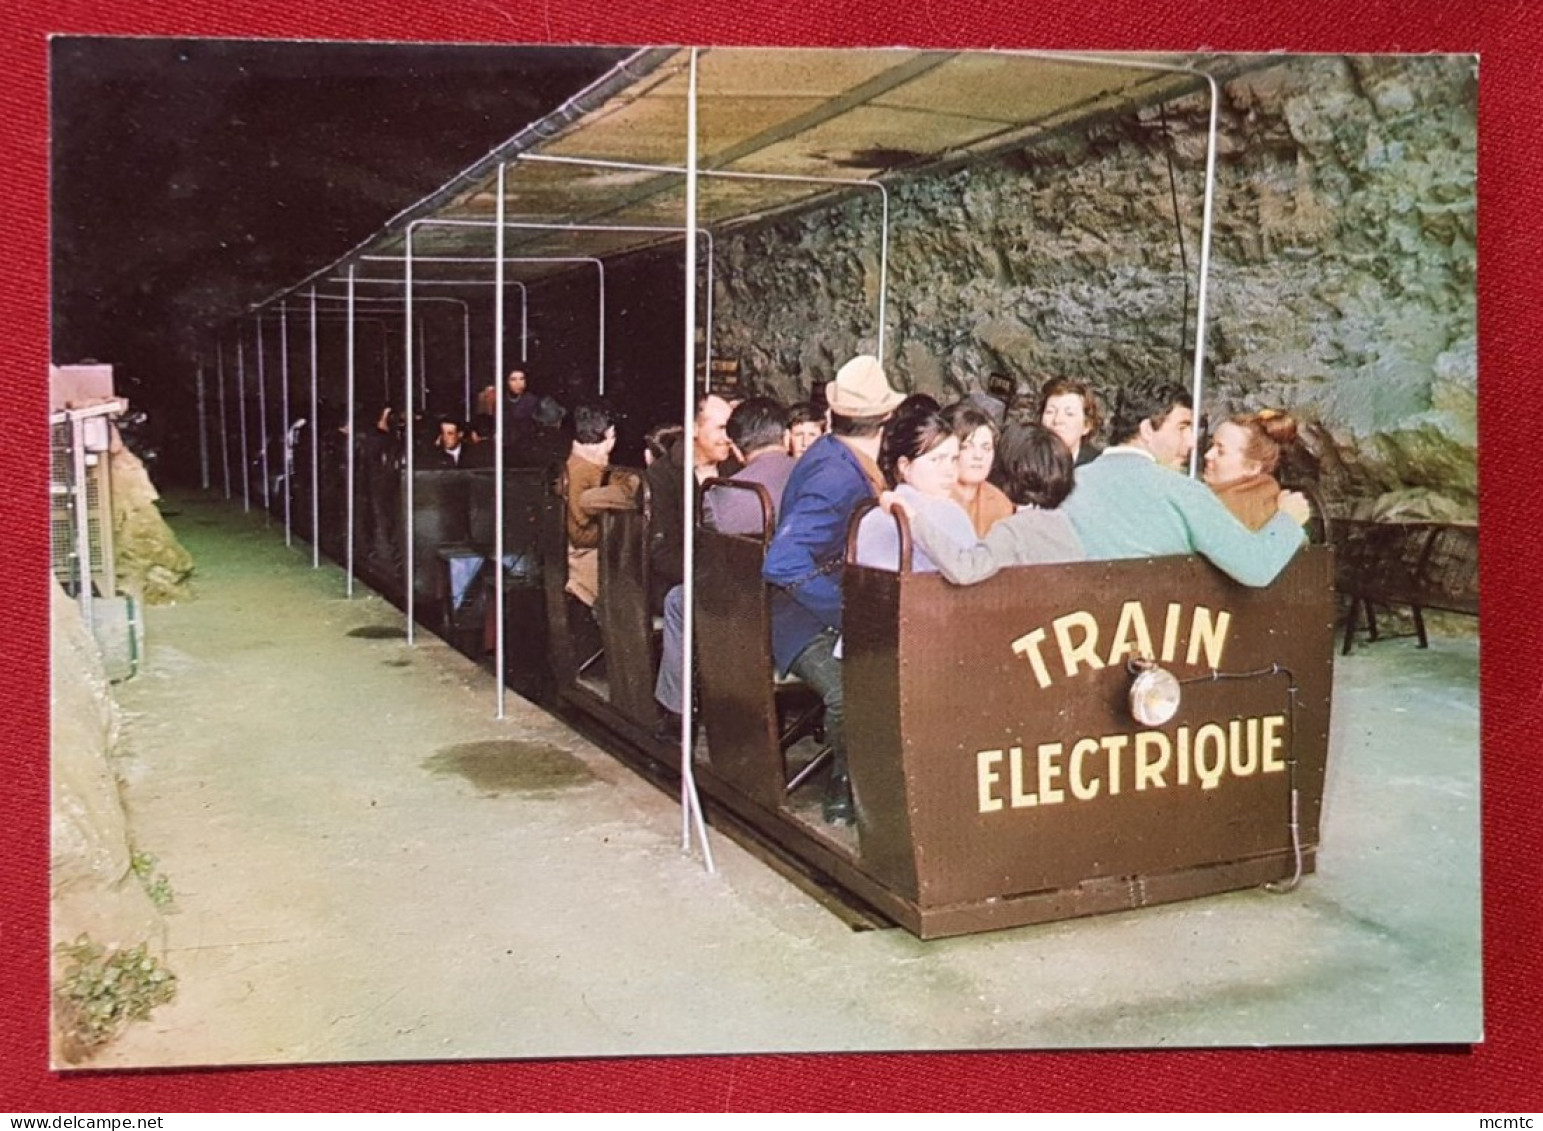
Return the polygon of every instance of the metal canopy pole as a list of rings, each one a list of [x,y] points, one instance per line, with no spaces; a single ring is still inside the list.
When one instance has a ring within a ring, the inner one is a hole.
[[[505,186],[507,163],[500,162],[497,169],[497,194],[495,210],[494,323],[495,420],[494,425],[494,503],[495,541],[492,568],[494,583],[495,620],[495,718],[505,719],[506,633],[504,567],[505,484],[504,480],[505,462],[504,322],[505,274],[503,227],[506,215]],[[522,311],[524,306],[525,292],[522,285]]]
[[[1207,288],[1213,224],[1214,191],[1218,125],[1219,95],[1215,79],[1206,74],[1211,94],[1208,136],[1198,288],[1192,395],[1197,428],[1202,410],[1203,377],[1206,341]],[[1199,445],[1193,445],[1190,455],[1190,477],[1197,478],[1200,454]]]
[[[709,242],[707,260],[705,329],[704,350],[704,388],[710,390],[712,386],[712,370],[714,319],[714,256],[712,244]]]
[[[463,317],[463,377],[464,383],[463,406],[463,414],[469,422],[472,415],[472,399],[471,388],[472,384],[471,367],[471,342],[469,328],[469,320]],[[463,311],[466,309],[463,303]]]
[[[271,505],[270,490],[269,439],[265,376],[265,355],[263,337],[262,316],[259,312],[253,318],[256,344],[258,391],[260,458],[262,473],[262,496],[265,515],[269,515]]]
[[[66,410],[65,415],[70,432],[73,485],[73,506],[76,529],[76,544],[79,590],[77,598],[87,629],[95,632],[93,581],[91,571],[91,537],[89,507],[88,476],[82,418],[74,412]]]
[[[289,388],[290,379],[287,301],[280,301],[281,391],[281,420],[284,430],[283,434],[284,506],[285,542],[287,547],[292,546],[292,489],[294,464],[293,455],[293,444],[297,430],[292,428],[290,417]],[[315,420],[311,422],[314,433]]]
[[[427,414],[427,397],[426,331],[421,313],[417,320],[418,364],[417,372],[418,376],[419,409]]]
[[[404,381],[405,433],[404,437],[406,477],[403,495],[404,519],[405,629],[406,644],[410,647],[415,645],[415,565],[414,561],[415,531],[413,512],[414,496],[413,478],[415,459],[414,447],[413,350],[413,239],[420,220],[407,226],[405,237],[404,288],[404,343]]]
[[[244,364],[244,344],[239,323],[236,328],[237,350],[238,405],[239,415],[243,506],[244,512],[250,512],[250,475],[248,443],[248,427],[246,417],[245,377]]]
[[[196,365],[196,390],[199,448],[200,481],[202,490],[207,491],[210,485],[205,384],[205,367],[204,356],[200,352]]]
[[[223,341],[221,336],[216,332],[216,370],[220,426],[222,472],[224,496],[227,500],[231,498],[228,425],[226,405],[226,383],[223,358]]]
[[[350,264],[348,270],[346,341],[346,416],[348,423],[346,521],[345,574],[345,591],[347,597],[352,598],[354,585],[356,469],[355,464],[355,452],[360,440],[356,432],[359,426],[355,397],[356,383],[355,291],[353,283],[354,265]]]
[[[313,569],[320,567],[319,482],[319,449],[321,441],[320,428],[313,430],[310,448],[311,498],[311,537]],[[315,422],[319,416],[318,393],[318,346],[316,292],[313,284],[310,295],[310,349],[309,353],[311,418]]]
[[[683,467],[683,587],[682,686],[685,691],[680,730],[682,827],[682,852],[690,849],[690,825],[695,824],[706,870],[711,874],[715,869],[695,779],[692,752],[692,714],[694,606],[694,539],[693,528],[694,468],[688,459]],[[694,373],[696,314],[697,126],[697,49],[691,49],[688,99],[685,264],[687,286],[684,301],[685,378],[683,404],[683,420],[690,421],[694,414]]]

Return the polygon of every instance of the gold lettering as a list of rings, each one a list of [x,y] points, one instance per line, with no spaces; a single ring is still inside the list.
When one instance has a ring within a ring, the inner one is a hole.
[[[1190,781],[1190,730],[1188,726],[1180,726],[1177,732],[1177,757],[1178,763],[1177,784],[1181,786],[1188,785]]]
[[[983,813],[1002,810],[1003,806],[1002,799],[995,796],[992,787],[1000,782],[1000,771],[994,767],[1000,764],[1003,754],[1002,749],[977,751],[977,775],[979,811]]]
[[[1230,612],[1222,611],[1216,614],[1212,621],[1212,610],[1204,606],[1196,606],[1192,617],[1186,662],[1191,665],[1196,664],[1202,647],[1206,655],[1205,665],[1214,670],[1220,668],[1231,616]]]
[[[1011,645],[1013,652],[1026,658],[1030,661],[1038,686],[1042,689],[1050,685],[1051,678],[1040,650],[1040,646],[1046,637],[1046,629],[1038,628],[1014,640]]]
[[[1097,739],[1085,738],[1079,740],[1074,744],[1071,755],[1070,772],[1070,782],[1073,795],[1080,800],[1089,800],[1097,796],[1101,788],[1101,781],[1095,777],[1089,785],[1083,776],[1082,769],[1083,758],[1088,754],[1097,752],[1100,748]]]
[[[1234,719],[1229,722],[1229,738],[1232,774],[1237,777],[1249,776],[1258,771],[1258,720],[1250,717],[1247,721],[1248,742],[1245,753],[1242,733],[1244,728],[1243,720]]]
[[[1226,736],[1221,726],[1214,723],[1209,723],[1200,727],[1195,736],[1193,757],[1195,769],[1204,789],[1210,790],[1216,788],[1220,781],[1226,761]],[[1208,765],[1205,759],[1208,742],[1215,752],[1215,762]]]
[[[1024,793],[1023,752],[1021,746],[1012,746],[1009,751],[1010,783],[1011,804],[1014,809],[1037,805],[1037,798],[1031,793]]]
[[[1135,788],[1139,791],[1146,789],[1149,784],[1157,788],[1165,788],[1163,774],[1171,758],[1170,745],[1166,734],[1156,731],[1144,731],[1135,735]],[[1154,746],[1160,752],[1155,759],[1148,753]]]
[[[1052,623],[1060,650],[1065,673],[1069,677],[1076,675],[1079,663],[1085,664],[1095,670],[1104,668],[1103,662],[1097,654],[1098,624],[1090,612],[1077,611],[1058,618]],[[1073,629],[1081,629],[1083,639],[1074,644],[1072,640]]]
[[[1062,743],[1048,743],[1038,746],[1038,798],[1042,804],[1054,804],[1064,801],[1064,791],[1053,784],[1060,776],[1062,771],[1059,761],[1063,751]]]
[[[1121,792],[1121,777],[1120,754],[1128,744],[1130,738],[1125,735],[1112,735],[1101,738],[1101,744],[1108,754],[1108,770],[1109,796],[1115,796]]]
[[[1176,654],[1178,631],[1182,609],[1181,603],[1172,602],[1167,605],[1161,658],[1164,663],[1172,662]]]
[[[1284,742],[1279,730],[1285,725],[1285,718],[1282,714],[1263,718],[1264,737],[1263,758],[1263,772],[1279,772],[1285,769],[1285,764],[1278,755]]]
[[[1112,645],[1106,662],[1110,665],[1117,664],[1124,655],[1132,654],[1150,659],[1153,655],[1151,640],[1143,609],[1139,601],[1125,601],[1122,606]]]

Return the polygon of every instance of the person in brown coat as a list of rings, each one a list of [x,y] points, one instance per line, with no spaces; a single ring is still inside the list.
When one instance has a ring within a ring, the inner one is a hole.
[[[628,508],[634,504],[636,481],[628,480],[606,483],[611,451],[615,445],[616,431],[609,408],[598,404],[588,404],[577,407],[574,414],[574,437],[567,467],[568,592],[587,606],[594,606],[598,592],[598,554],[601,513],[606,510]]]

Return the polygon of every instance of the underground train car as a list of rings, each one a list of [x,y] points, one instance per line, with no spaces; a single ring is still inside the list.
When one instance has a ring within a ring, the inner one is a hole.
[[[700,523],[703,495],[746,488],[719,479],[686,491],[690,660],[697,709],[678,737],[664,734],[653,692],[662,631],[651,550],[664,527],[642,467],[612,467],[611,481],[631,480],[633,504],[602,514],[594,606],[570,594],[563,445],[536,454],[509,442],[508,399],[495,391],[490,466],[430,467],[424,431],[441,412],[471,416],[475,390],[519,367],[565,375],[557,400],[599,396],[624,405],[624,433],[672,416],[690,433],[695,388],[720,378],[712,339],[738,316],[724,300],[751,301],[722,275],[733,258],[713,249],[737,230],[821,207],[860,207],[876,228],[852,302],[874,316],[854,332],[850,351],[889,356],[884,329],[895,151],[856,140],[904,128],[914,147],[960,163],[1081,119],[1182,96],[1210,97],[1212,129],[1200,197],[1204,212],[1194,319],[1204,328],[1217,77],[1196,60],[867,52],[641,51],[351,254],[264,308],[253,339],[220,343],[217,453],[226,454],[226,493],[238,492],[404,609],[409,640],[418,626],[439,633],[498,673],[499,713],[506,686],[561,713],[680,795],[705,848],[704,813],[817,884],[928,939],[1264,886],[1289,893],[1314,867],[1328,753],[1335,604],[1331,550],[1308,544],[1269,588],[1242,587],[1198,557],[1014,567],[968,588],[914,570],[904,515],[894,515],[902,550],[898,571],[845,563],[843,666],[855,826],[826,825],[818,801],[827,765],[817,696],[774,669],[762,561],[771,535],[770,506],[760,535],[724,535]],[[663,250],[684,279],[621,302],[626,256]],[[658,357],[643,357],[641,325],[678,300],[685,323]],[[385,459],[368,433],[380,403],[403,404],[401,441]],[[349,423],[291,443],[297,410],[321,420],[320,384]],[[268,333],[267,366],[285,357],[282,410],[250,387]],[[1204,404],[1204,332],[1174,359],[1193,369],[1197,405]],[[436,330],[426,297],[463,296]],[[355,330],[362,308],[388,327],[373,339]],[[272,345],[276,316],[295,319],[287,346]],[[287,369],[290,352],[309,335],[310,357]],[[319,287],[337,301],[317,316]]]
[[[925,938],[1135,907],[1266,883],[1288,891],[1313,869],[1327,758],[1336,607],[1329,547],[1309,544],[1269,588],[1241,586],[1198,557],[1011,567],[979,586],[954,586],[936,573],[913,573],[904,514],[895,515],[903,552],[898,572],[845,563],[844,666],[850,769],[858,811],[855,828],[824,823],[819,802],[825,764],[818,697],[797,681],[778,677],[771,655],[769,594],[760,574],[771,523],[757,536],[726,535],[702,524],[695,529],[694,622],[698,724],[691,735],[691,775],[705,802],[779,855]],[[662,625],[651,609],[648,547],[654,518],[645,486],[633,507],[604,514],[599,552],[599,600],[592,612],[567,593],[566,475],[558,465],[506,472],[502,595],[493,562],[493,478],[484,470],[414,471],[414,609],[422,625],[490,664],[501,600],[509,687],[591,725],[587,730],[660,781],[680,782],[679,744],[662,736],[654,690]],[[398,573],[368,569],[361,576],[406,607]],[[747,489],[718,479],[706,491]]]

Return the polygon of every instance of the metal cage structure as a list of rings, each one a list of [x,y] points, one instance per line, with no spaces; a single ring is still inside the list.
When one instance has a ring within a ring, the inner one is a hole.
[[[416,403],[425,363],[417,317],[432,290],[493,291],[492,381],[500,387],[505,375],[505,304],[509,290],[521,289],[521,362],[526,353],[525,288],[594,263],[601,270],[597,388],[606,391],[604,263],[648,250],[679,256],[684,276],[682,422],[692,418],[698,352],[712,334],[712,238],[875,193],[878,203],[872,239],[877,268],[868,317],[853,330],[853,349],[885,358],[890,230],[888,183],[992,157],[1110,113],[1192,95],[1208,98],[1209,114],[1198,222],[1202,237],[1195,277],[1191,396],[1202,405],[1220,81],[1259,62],[1215,56],[1149,55],[1110,57],[1041,52],[838,51],[692,47],[642,49],[423,199],[409,206],[348,254],[250,308],[233,325],[242,500],[251,509],[248,396],[254,361],[260,431],[269,418],[262,355],[242,345],[251,324],[297,304],[310,306],[310,405],[317,406],[317,284],[342,285],[348,331],[343,383],[352,420],[356,382],[353,326],[367,286],[388,286],[402,313],[402,401]],[[406,414],[402,573],[407,644],[414,644],[414,416]],[[712,867],[695,780],[689,727],[683,723],[679,739],[684,848],[694,823],[704,862]],[[492,561],[504,558],[503,444],[495,444]],[[496,716],[502,719],[506,679],[502,587],[497,587]],[[222,459],[228,469],[227,368],[215,334]],[[707,303],[699,335],[698,239],[707,245]],[[313,563],[324,525],[314,508],[320,481],[312,444]],[[693,617],[685,618],[683,681],[693,682]],[[345,561],[352,593],[354,508],[348,502]],[[684,540],[686,604],[692,606],[694,545]],[[504,436],[503,396],[496,401],[496,436]],[[355,493],[352,457],[344,468],[349,501]],[[915,157],[897,166],[886,155],[903,149]]]

